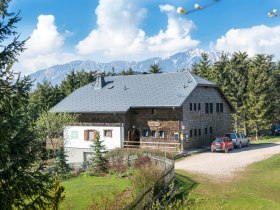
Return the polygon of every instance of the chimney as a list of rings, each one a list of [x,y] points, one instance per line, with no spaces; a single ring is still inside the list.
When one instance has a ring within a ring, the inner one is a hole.
[[[102,73],[97,73],[96,78],[96,79],[94,87],[95,90],[102,89],[105,85],[104,75]]]

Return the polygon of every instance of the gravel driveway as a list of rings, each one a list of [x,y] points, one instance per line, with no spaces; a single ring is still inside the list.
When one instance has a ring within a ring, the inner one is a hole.
[[[268,158],[275,154],[280,153],[280,142],[276,143],[266,144],[261,145],[257,145],[246,147],[239,149],[235,149],[226,154],[221,152],[217,153],[206,152],[188,157],[181,161],[175,163],[175,169],[181,169],[192,172],[201,174],[213,179],[217,178],[222,176],[233,177],[235,171],[241,170],[248,165],[254,162],[260,161],[264,159]]]

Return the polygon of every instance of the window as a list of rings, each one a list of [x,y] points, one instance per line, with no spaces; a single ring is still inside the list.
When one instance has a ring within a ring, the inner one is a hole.
[[[91,141],[96,139],[97,131],[93,130],[84,130],[84,140],[86,141],[90,140]]]
[[[156,115],[156,109],[152,109],[152,115]]]
[[[139,110],[138,109],[134,109],[133,112],[133,114],[136,114],[134,115],[139,114]]]
[[[216,111],[217,113],[220,112],[220,104],[218,103],[216,103]]]
[[[205,113],[209,113],[209,104],[207,103],[205,103]]]
[[[143,137],[147,138],[149,135],[149,131],[145,129],[143,131]]]
[[[165,136],[165,132],[163,131],[159,131],[159,136],[160,138],[164,138]]]
[[[194,111],[196,111],[196,103],[194,103]]]
[[[210,103],[210,113],[213,113],[213,103]]]
[[[197,129],[194,129],[194,136],[197,136]]]
[[[72,130],[70,136],[71,139],[78,139],[78,131]]]
[[[198,110],[201,110],[201,105],[202,104],[198,103]]]
[[[208,133],[208,129],[206,127],[205,129],[205,134],[207,134]]]
[[[220,112],[223,112],[223,103],[220,103]]]
[[[201,136],[201,129],[198,129],[198,135]]]
[[[174,140],[177,141],[179,140],[179,133],[174,133]]]
[[[192,130],[190,130],[190,139],[192,136]]]
[[[108,137],[112,138],[112,130],[104,130],[104,137]]]
[[[156,138],[156,131],[152,130],[151,132],[151,136],[154,138]]]
[[[210,134],[212,134],[213,130],[211,125],[210,128]]]
[[[190,111],[192,111],[192,103],[190,103]]]

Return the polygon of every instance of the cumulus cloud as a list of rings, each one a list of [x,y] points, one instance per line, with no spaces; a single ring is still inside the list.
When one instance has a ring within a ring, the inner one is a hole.
[[[39,69],[49,67],[53,65],[64,63],[77,59],[79,57],[74,55],[65,53],[61,53],[61,49],[64,43],[64,37],[57,30],[55,23],[55,19],[53,15],[40,15],[38,18],[37,28],[33,30],[33,31],[25,45],[27,49],[24,53],[21,54],[19,58],[19,63],[15,64],[15,68],[20,70],[25,74],[31,73]]]
[[[97,27],[91,31],[87,37],[79,42],[76,46],[76,48],[80,54],[87,55],[92,55],[96,58],[108,60],[115,59],[140,60],[152,56],[166,56],[178,51],[195,47],[199,44],[199,41],[191,39],[190,32],[195,26],[192,22],[178,17],[174,7],[170,5],[160,5],[160,11],[167,14],[168,17],[167,30],[160,30],[155,36],[147,36],[140,26],[147,13],[147,10],[143,8],[138,8],[134,3],[129,0],[100,0],[96,10],[97,20]]]
[[[214,45],[214,48],[218,51],[223,51],[232,53],[238,51],[243,51],[247,52],[251,56],[255,56],[253,55],[261,53],[270,54],[274,54],[276,58],[280,59],[280,26],[270,27],[264,25],[255,26],[250,28],[238,29],[232,29],[228,31],[225,35],[218,39]]]

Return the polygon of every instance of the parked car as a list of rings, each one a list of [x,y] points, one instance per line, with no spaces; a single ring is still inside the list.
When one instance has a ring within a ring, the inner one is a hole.
[[[273,124],[271,127],[272,136],[273,135],[280,135],[280,124]]]
[[[232,141],[229,137],[223,136],[219,136],[221,137],[216,137],[214,141],[212,142],[211,146],[211,150],[212,152],[219,151],[225,151],[223,152],[228,153],[229,150],[233,150],[234,148],[234,146]]]
[[[234,146],[238,148],[241,148],[243,146],[249,146],[250,142],[250,140],[247,136],[246,138],[243,133],[228,133],[224,135],[228,137],[232,140]]]

